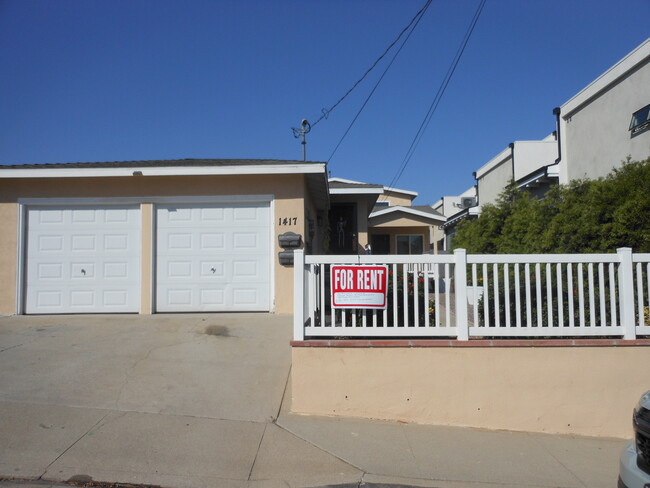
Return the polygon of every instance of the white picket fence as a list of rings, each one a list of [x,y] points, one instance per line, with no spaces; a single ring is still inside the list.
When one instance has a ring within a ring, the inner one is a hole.
[[[650,323],[648,311],[650,292],[650,254],[633,254],[630,248],[621,248],[614,254],[536,255],[468,255],[462,248],[449,255],[305,255],[302,250],[294,252],[295,279],[294,286],[294,339],[317,338],[433,338],[446,337],[462,340],[473,338],[542,337],[611,337],[629,339],[650,335]],[[386,310],[332,310],[330,304],[329,273],[332,265],[369,265],[386,264],[389,268],[388,306]]]

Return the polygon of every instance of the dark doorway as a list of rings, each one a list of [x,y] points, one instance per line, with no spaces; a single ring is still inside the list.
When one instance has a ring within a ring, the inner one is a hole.
[[[390,235],[386,234],[375,234],[371,236],[371,246],[373,254],[390,254]]]
[[[329,213],[330,235],[330,252],[333,254],[357,254],[358,241],[357,237],[356,204],[352,203],[349,204],[332,204]]]

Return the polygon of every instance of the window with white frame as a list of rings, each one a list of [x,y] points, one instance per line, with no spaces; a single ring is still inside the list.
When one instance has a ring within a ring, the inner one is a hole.
[[[423,254],[424,250],[424,240],[423,235],[419,234],[413,235],[396,235],[396,248],[397,254]]]

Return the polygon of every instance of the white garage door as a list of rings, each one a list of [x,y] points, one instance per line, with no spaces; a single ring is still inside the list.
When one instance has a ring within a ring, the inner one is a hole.
[[[140,214],[138,206],[125,206],[29,207],[27,211],[27,223],[26,290],[25,313],[113,313],[140,312]]]
[[[157,207],[157,223],[156,310],[162,312],[233,311],[268,311],[270,307],[270,212],[269,202],[261,203],[195,204],[161,205]]]

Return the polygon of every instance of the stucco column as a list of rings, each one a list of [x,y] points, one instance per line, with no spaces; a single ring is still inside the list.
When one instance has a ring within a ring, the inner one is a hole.
[[[152,314],[152,295],[153,291],[152,270],[153,246],[153,203],[141,203],[141,262],[140,266],[141,272],[140,314]]]

